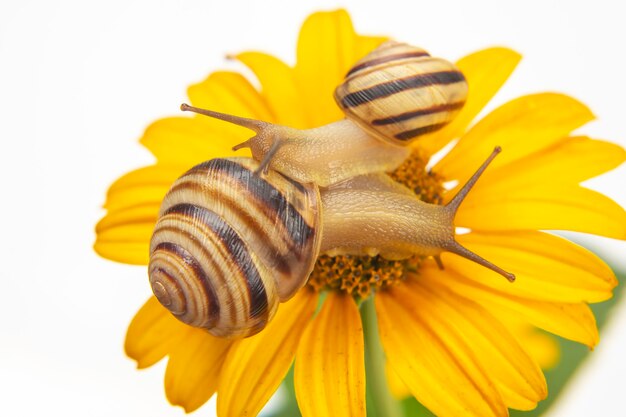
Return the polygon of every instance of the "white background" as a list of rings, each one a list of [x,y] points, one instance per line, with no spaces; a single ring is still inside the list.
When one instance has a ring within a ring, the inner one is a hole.
[[[136,143],[146,125],[159,117],[177,114],[178,104],[185,100],[185,87],[218,68],[233,67],[222,59],[226,53],[255,49],[270,52],[293,63],[297,33],[303,19],[312,11],[347,6],[360,33],[385,34],[427,48],[431,53],[454,60],[474,50],[494,45],[508,45],[525,54],[517,73],[495,99],[499,103],[524,93],[547,90],[567,92],[589,104],[599,119],[582,131],[626,145],[624,96],[624,12],[617,1],[425,1],[403,2],[391,0],[330,2],[125,0],[93,2],[64,0],[11,2],[0,0],[0,226],[0,255],[2,262],[0,305],[0,416],[64,415],[68,416],[182,416],[183,412],[168,405],[162,392],[163,364],[138,373],[122,349],[127,323],[150,294],[144,270],[99,259],[91,249],[94,225],[103,213],[100,208],[108,185],[121,174],[152,161],[150,155]],[[621,405],[626,384],[626,304],[622,305],[602,334],[603,339],[550,416],[614,415]],[[589,183],[626,206],[626,166]],[[595,238],[591,242],[605,258],[624,268],[625,243]],[[196,414],[209,415],[214,407],[209,405]]]

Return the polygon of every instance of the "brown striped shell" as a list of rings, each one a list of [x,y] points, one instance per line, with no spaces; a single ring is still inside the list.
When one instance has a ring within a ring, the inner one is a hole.
[[[442,59],[432,57],[422,49],[393,41],[388,41],[356,63],[348,73],[345,80],[335,91],[335,99],[348,118],[356,123],[371,134],[396,145],[404,145],[426,133],[432,132],[444,126],[454,118],[465,102],[468,89],[464,75],[451,63]]]
[[[163,201],[150,246],[149,278],[154,293],[159,301],[180,320],[190,325],[206,329],[214,335],[224,337],[249,336],[262,330],[274,314],[279,303],[288,300],[305,284],[319,252],[321,231],[319,193],[315,185],[301,185],[274,171],[262,176],[253,174],[259,163],[247,158],[226,159],[214,159],[194,167],[175,182]]]

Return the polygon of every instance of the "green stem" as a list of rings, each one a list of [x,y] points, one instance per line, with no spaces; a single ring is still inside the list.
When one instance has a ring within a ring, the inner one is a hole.
[[[378,334],[378,328],[376,314],[373,297],[371,297],[362,303],[361,308],[361,313],[364,332],[366,375],[367,390],[370,395],[370,400],[368,411],[368,416],[397,417],[402,417],[403,413],[400,405],[398,401],[394,399],[389,390],[385,370],[385,358],[383,349]]]

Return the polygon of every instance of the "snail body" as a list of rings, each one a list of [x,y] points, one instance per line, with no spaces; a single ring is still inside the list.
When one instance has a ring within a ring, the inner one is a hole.
[[[254,159],[261,161],[260,169],[265,171],[270,167],[299,182],[310,182],[326,187],[357,175],[391,171],[401,164],[411,152],[407,145],[424,135],[442,128],[454,118],[465,102],[468,90],[466,81],[461,72],[449,61],[432,57],[422,49],[389,40],[356,63],[335,91],[335,100],[346,115],[345,119],[317,128],[302,130],[183,105],[181,110],[192,111],[246,127],[256,132],[255,136],[233,148],[250,147]]]
[[[513,276],[461,246],[455,241],[454,216],[460,204],[480,175],[500,150],[496,149],[458,194],[445,206],[425,203],[382,173],[356,177],[335,186],[321,188],[311,183],[301,184],[273,170],[262,176],[255,174],[261,164],[250,158],[215,159],[194,167],[176,181],[164,199],[151,242],[149,272],[152,289],[159,301],[184,323],[206,329],[216,336],[229,337],[250,336],[261,330],[273,316],[280,302],[287,301],[305,284],[320,253],[368,255],[378,254],[391,259],[402,259],[413,255],[438,256],[444,251],[453,252],[486,266],[512,280]]]

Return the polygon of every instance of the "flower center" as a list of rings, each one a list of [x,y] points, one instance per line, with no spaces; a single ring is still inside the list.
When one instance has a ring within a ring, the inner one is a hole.
[[[345,255],[333,256],[322,255],[318,259],[308,281],[308,285],[317,291],[332,290],[345,291],[358,300],[366,300],[372,292],[390,287],[404,280],[407,274],[418,271],[423,257],[418,255],[402,260],[389,260],[379,257]],[[426,170],[427,160],[420,151],[414,150],[410,157],[390,175],[393,179],[409,188],[423,201],[434,204],[442,204],[443,198],[443,177]]]

